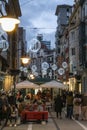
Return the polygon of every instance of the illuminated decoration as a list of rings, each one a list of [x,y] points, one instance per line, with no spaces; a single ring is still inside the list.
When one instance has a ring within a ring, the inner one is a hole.
[[[59,74],[62,75],[66,72],[65,71],[64,68],[59,68],[58,71]]]
[[[42,68],[43,70],[47,70],[49,68],[49,64],[47,62],[43,62],[42,64]]]
[[[35,72],[32,73],[37,77],[38,76],[38,72],[35,71]]]
[[[23,71],[23,66],[22,66],[18,69],[21,71]]]
[[[36,53],[40,50],[41,46],[41,45],[40,41],[36,39],[32,39],[29,43],[30,47],[29,50],[32,52]]]
[[[33,74],[29,74],[28,77],[30,79],[34,79],[35,78]]]
[[[55,71],[57,68],[57,66],[58,65],[54,64],[50,67],[53,68],[51,69]]]
[[[49,72],[50,79],[52,76],[52,72]]]
[[[2,51],[6,51],[8,49],[9,45],[7,41],[5,40],[0,40],[0,49],[2,49]]]
[[[2,36],[3,35],[7,33],[3,30],[2,31],[0,27],[0,39]]]
[[[23,64],[28,64],[30,60],[30,58],[28,57],[22,57],[21,59]]]
[[[15,18],[5,17],[0,17],[0,21],[2,29],[7,32],[10,32],[14,30],[17,23],[18,24],[21,22],[19,20]]]
[[[34,64],[31,68],[31,69],[34,73],[37,69],[37,66],[35,65]]]
[[[42,73],[43,75],[47,75],[47,71],[46,70],[42,70]]]
[[[64,69],[68,67],[67,63],[65,61],[64,63],[63,61],[62,66]]]
[[[22,66],[18,69],[22,72],[23,70],[23,72],[28,73],[28,71],[27,67],[24,67]]]
[[[27,67],[24,67],[23,70],[25,73],[28,73],[28,71]]]

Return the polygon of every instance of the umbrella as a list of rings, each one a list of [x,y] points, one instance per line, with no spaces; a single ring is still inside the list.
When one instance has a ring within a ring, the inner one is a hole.
[[[26,80],[22,82],[16,84],[16,88],[18,89],[27,88],[39,88],[39,85],[36,84],[32,82]]]
[[[68,86],[62,83],[55,80],[52,80],[52,81],[44,83],[45,84],[40,85],[40,87],[45,88],[56,88],[63,89],[68,88]]]
[[[51,79],[50,78],[46,78],[38,77],[40,78],[30,79],[28,80],[36,84],[40,85],[47,82],[51,81]]]

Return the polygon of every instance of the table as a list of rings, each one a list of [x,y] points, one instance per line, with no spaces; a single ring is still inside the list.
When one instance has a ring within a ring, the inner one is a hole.
[[[38,122],[39,120],[39,122],[44,121],[48,122],[48,111],[33,111],[23,110],[21,113],[21,122],[26,123],[28,121],[34,121]]]

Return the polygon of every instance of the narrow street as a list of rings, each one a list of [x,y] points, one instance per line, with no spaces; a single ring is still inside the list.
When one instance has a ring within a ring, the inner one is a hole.
[[[47,129],[52,130],[87,130],[87,121],[78,120],[80,121],[78,121],[74,119],[68,119],[64,116],[66,115],[62,115],[62,119],[57,119],[55,113],[56,112],[53,112],[49,113],[49,118],[47,123],[42,122],[44,123],[29,122],[25,124],[18,124],[17,127],[10,127],[8,126],[3,129],[6,130],[49,130]]]

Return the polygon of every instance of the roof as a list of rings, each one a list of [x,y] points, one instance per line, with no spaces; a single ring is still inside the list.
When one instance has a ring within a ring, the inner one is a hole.
[[[60,7],[61,8],[72,8],[72,6],[71,5],[63,4],[61,5],[57,5],[57,6],[56,10],[55,15],[58,15]]]

